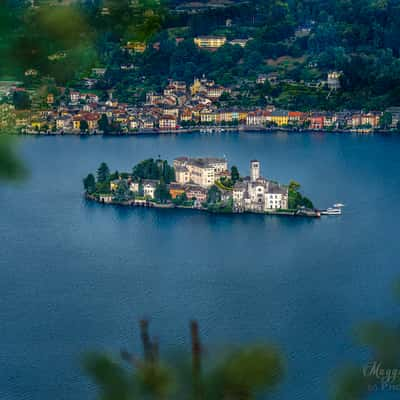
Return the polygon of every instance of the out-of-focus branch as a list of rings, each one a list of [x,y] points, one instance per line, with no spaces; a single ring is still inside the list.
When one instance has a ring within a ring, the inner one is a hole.
[[[0,180],[4,181],[17,180],[22,179],[26,174],[26,170],[16,153],[15,139],[10,136],[6,135],[0,135]]]

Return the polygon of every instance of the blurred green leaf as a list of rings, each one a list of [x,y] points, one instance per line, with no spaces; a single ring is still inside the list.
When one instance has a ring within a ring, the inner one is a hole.
[[[0,180],[17,180],[22,178],[26,175],[26,171],[24,167],[16,153],[15,140],[11,136],[5,135],[0,135]]]

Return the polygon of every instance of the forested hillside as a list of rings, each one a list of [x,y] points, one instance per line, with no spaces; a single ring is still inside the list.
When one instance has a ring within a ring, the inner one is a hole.
[[[83,77],[94,66],[108,67],[108,72],[99,89],[114,88],[121,97],[133,102],[142,97],[147,89],[158,88],[171,78],[189,81],[204,74],[222,85],[237,85],[241,105],[261,104],[270,101],[279,106],[301,109],[311,108],[328,109],[353,108],[382,109],[387,106],[400,104],[400,0],[282,0],[235,2],[229,0],[212,3],[159,2],[155,0],[141,0],[133,4],[127,0],[81,0],[69,5],[44,5],[37,1],[37,7],[29,7],[30,2],[7,0],[1,10],[0,45],[2,60],[8,60],[0,66],[1,75],[21,78],[27,68],[37,68],[45,75],[53,76],[59,84],[68,85]],[[214,51],[198,49],[192,39],[200,35],[217,35],[227,37],[228,43]],[[330,70],[341,71],[341,90],[331,93],[313,84],[325,79]],[[279,85],[254,85],[257,75],[277,73]],[[123,46],[129,41],[145,42],[147,47],[144,53],[128,53]],[[245,47],[229,44],[231,39],[249,39]],[[128,69],[121,71],[121,65],[131,65]]]

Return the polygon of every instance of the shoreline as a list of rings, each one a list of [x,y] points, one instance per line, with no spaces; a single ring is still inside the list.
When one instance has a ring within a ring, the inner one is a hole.
[[[190,128],[183,128],[167,130],[153,129],[144,129],[130,132],[110,133],[105,134],[97,131],[91,132],[59,131],[51,132],[22,131],[13,134],[20,136],[69,136],[86,137],[95,136],[118,137],[144,136],[149,135],[169,135],[192,134],[196,133],[209,134],[238,133],[303,133],[307,134],[318,133],[328,134],[332,133],[337,134],[356,134],[369,135],[373,134],[388,135],[400,135],[399,131],[392,130],[370,129],[332,129],[332,130],[300,128],[273,127],[249,126],[244,126],[229,127],[219,126],[198,126]]]
[[[104,205],[114,206],[129,207],[151,208],[164,209],[183,209],[217,215],[242,215],[246,214],[261,215],[292,217],[320,218],[322,214],[317,210],[289,210],[279,211],[257,212],[251,212],[247,211],[243,212],[221,212],[211,211],[203,207],[191,207],[173,204],[174,203],[165,203],[165,204],[153,202],[148,200],[138,200],[118,201],[112,200],[106,201],[88,193],[84,193],[84,198],[88,201]]]

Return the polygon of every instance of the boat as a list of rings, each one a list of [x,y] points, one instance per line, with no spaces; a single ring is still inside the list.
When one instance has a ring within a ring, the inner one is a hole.
[[[323,210],[321,211],[321,215],[341,215],[342,211],[341,208],[329,208],[325,210]]]
[[[335,208],[341,208],[345,206],[345,205],[341,203],[337,203],[332,206]]]

